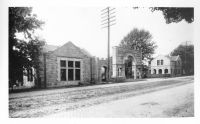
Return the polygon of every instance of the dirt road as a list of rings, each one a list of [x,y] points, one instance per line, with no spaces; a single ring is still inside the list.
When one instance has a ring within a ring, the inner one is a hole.
[[[194,80],[193,75],[188,77],[184,77],[164,79],[151,79],[144,81],[113,84],[98,85],[86,87],[71,88],[61,89],[50,90],[38,91],[23,93],[9,94],[9,117],[38,117],[49,116],[47,115],[73,110],[78,108],[87,107],[100,104],[109,102],[121,99],[125,99],[134,96],[157,91],[165,89],[179,86],[187,84],[192,84]]]
[[[114,101],[90,107],[77,109],[73,111],[64,112],[47,116],[48,117],[68,117],[66,118],[73,117],[120,117],[118,118],[125,117],[193,117],[194,115],[193,91],[193,84],[187,84],[185,85],[184,85],[159,91],[153,92],[151,93],[138,96],[132,97],[125,99]]]

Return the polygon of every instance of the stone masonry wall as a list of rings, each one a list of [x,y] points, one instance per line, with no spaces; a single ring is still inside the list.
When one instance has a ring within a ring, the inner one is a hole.
[[[139,77],[140,79],[142,71],[141,69],[142,62],[142,58],[141,53],[139,50],[135,50],[119,47],[113,47],[113,61],[112,65],[113,69],[112,68],[113,72],[113,73],[112,77],[114,78],[118,78],[118,77],[122,78],[125,77],[125,61],[129,55],[133,57],[132,66],[132,72],[134,75],[134,79],[138,78]],[[118,70],[121,70],[121,75],[118,75]]]
[[[55,54],[50,53],[46,55],[46,83],[47,87],[48,87],[63,85],[58,83],[58,79],[57,74],[58,76],[57,65],[57,59]]]

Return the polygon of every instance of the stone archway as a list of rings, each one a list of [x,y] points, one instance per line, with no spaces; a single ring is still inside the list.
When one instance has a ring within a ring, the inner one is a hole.
[[[135,60],[133,56],[129,54],[130,55],[128,55],[124,58],[125,72],[125,77],[128,78],[136,78],[136,69]]]
[[[132,78],[136,79],[137,77],[137,73],[139,70],[139,75],[141,75],[141,67],[142,63],[141,58],[142,58],[140,53],[139,51],[126,48],[122,47],[113,47],[113,51],[112,64],[112,77],[115,78],[121,78],[125,79],[128,78]]]

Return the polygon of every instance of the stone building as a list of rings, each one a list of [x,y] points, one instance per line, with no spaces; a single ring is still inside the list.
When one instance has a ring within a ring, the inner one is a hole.
[[[160,55],[158,56],[152,60],[150,64],[150,68],[149,73],[150,73],[152,77],[157,77],[166,75],[171,76],[175,76],[182,75],[182,61],[180,57],[181,56],[174,56],[164,55]]]
[[[43,53],[40,58],[41,59],[40,72],[38,87],[58,87],[62,86],[75,85],[93,83],[99,83],[104,82],[109,80],[107,79],[124,79],[131,78],[135,79],[137,78],[141,78],[141,54],[136,50],[125,49],[120,47],[113,47],[113,57],[110,58],[110,77],[108,77],[108,59],[100,59],[91,55],[87,51],[76,46],[72,42],[68,42],[62,46],[58,47],[59,46],[46,45],[43,50]]]
[[[67,42],[67,43],[60,47],[54,46],[50,46],[48,45],[44,47],[44,51],[41,57],[42,64],[41,62],[40,78],[40,82],[39,87],[53,87],[62,86],[73,85],[77,85],[81,83],[89,83],[91,79],[91,58],[92,56],[86,51],[76,46],[71,42]]]

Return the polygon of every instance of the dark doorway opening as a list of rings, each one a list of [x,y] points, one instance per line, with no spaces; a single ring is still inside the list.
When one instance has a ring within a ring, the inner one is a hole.
[[[126,78],[133,78],[132,69],[132,63],[133,57],[132,56],[128,56],[128,58],[129,59],[125,60],[125,74]]]
[[[162,74],[162,69],[159,69],[159,74]]]
[[[107,68],[108,67],[105,66],[101,67],[101,78],[104,83],[107,79],[106,77],[107,73]]]

